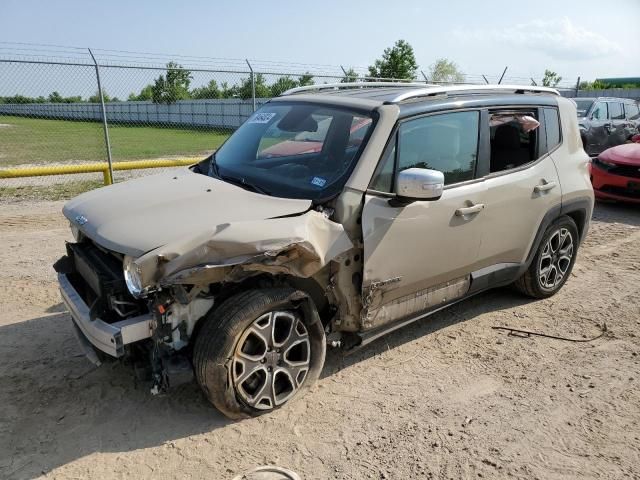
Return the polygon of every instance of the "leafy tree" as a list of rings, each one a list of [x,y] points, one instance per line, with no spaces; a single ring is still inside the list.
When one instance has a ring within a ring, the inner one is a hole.
[[[48,96],[48,101],[51,103],[63,103],[65,99],[61,96],[59,92],[55,91]]]
[[[369,68],[369,76],[377,78],[412,79],[416,78],[416,71],[418,67],[415,57],[413,49],[409,43],[403,40],[398,40],[393,46],[384,50],[382,58],[377,60]]]
[[[358,79],[358,75],[354,69],[353,68],[349,68],[345,73],[344,77],[342,78],[340,82],[343,83],[347,83],[356,82]]]
[[[207,85],[198,88],[194,88],[191,93],[191,97],[195,99],[217,99],[222,97],[222,92],[218,86],[216,80],[211,80]]]
[[[439,83],[465,83],[465,75],[460,71],[458,66],[456,63],[445,58],[439,58],[429,68],[429,75],[428,77],[430,82]]]
[[[271,85],[270,90],[271,90],[270,95],[274,97],[277,96],[290,89],[299,86],[299,82],[288,76],[284,76],[279,78],[275,83]]]
[[[238,88],[236,85],[230,86],[229,86],[228,82],[222,82],[221,85],[221,97],[224,98],[230,98],[239,97]]]
[[[271,90],[266,84],[266,80],[263,74],[257,73],[255,76],[255,92],[256,98],[269,98],[271,95]],[[252,98],[252,84],[250,76],[249,78],[242,80],[240,85],[237,89],[237,96],[243,99],[248,99]]]
[[[138,95],[131,93],[128,98],[129,101],[151,101],[153,96],[153,85],[149,84],[149,85],[145,86]]]
[[[300,76],[298,82],[298,86],[303,86],[314,85],[313,75],[309,72],[306,72],[306,73]]]
[[[555,87],[559,84],[562,79],[557,73],[547,69],[545,69],[544,76],[542,80],[542,85],[546,87]]]
[[[164,103],[168,104],[175,103],[176,101],[190,98],[189,87],[192,76],[190,71],[182,68],[183,67],[174,62],[169,62],[166,66],[167,70],[165,75],[161,75],[156,79],[152,89],[152,99],[154,103]]]
[[[99,91],[95,91],[97,92],[93,95],[89,97],[88,101],[92,103],[100,103],[100,96]],[[103,98],[105,103],[112,101],[110,97],[104,89],[102,89]]]

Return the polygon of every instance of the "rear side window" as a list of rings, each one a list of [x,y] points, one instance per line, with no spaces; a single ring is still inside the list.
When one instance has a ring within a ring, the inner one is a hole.
[[[519,167],[528,163],[532,162],[538,158],[538,128],[540,124],[537,115],[537,110],[518,110],[492,111],[489,119],[490,128],[491,148],[490,169],[491,173],[499,172]]]
[[[613,119],[624,119],[625,117],[622,107],[622,103],[612,102],[608,102],[609,112],[610,118]]]
[[[559,145],[561,140],[561,135],[559,119],[558,110],[554,108],[543,108],[544,115],[546,136],[547,142],[547,151],[551,151]]]
[[[592,113],[592,118],[600,120],[604,120],[608,119],[608,115],[607,104],[602,102],[598,102],[600,103],[597,103]]]
[[[635,120],[640,118],[640,107],[636,104],[625,104],[625,108],[627,116],[628,119]]]

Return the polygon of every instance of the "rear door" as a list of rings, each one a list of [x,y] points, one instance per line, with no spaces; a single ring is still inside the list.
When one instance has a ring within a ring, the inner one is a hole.
[[[483,235],[479,256],[480,263],[483,267],[496,266],[508,267],[522,264],[527,257],[538,229],[546,213],[561,203],[561,187],[554,163],[546,148],[546,136],[544,132],[544,111],[537,107],[491,109],[489,115],[491,146],[491,155],[489,173],[486,178],[485,210],[483,214]],[[555,116],[557,126],[557,109],[553,109]]]

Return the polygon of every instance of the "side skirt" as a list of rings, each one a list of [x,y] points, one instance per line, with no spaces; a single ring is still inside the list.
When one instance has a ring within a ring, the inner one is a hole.
[[[471,283],[467,292],[462,296],[439,305],[430,308],[414,316],[402,319],[366,332],[356,334],[360,340],[355,346],[347,350],[349,354],[355,351],[394,331],[434,314],[453,305],[470,298],[480,293],[490,289],[507,285],[515,281],[524,267],[520,264],[514,263],[505,263],[490,266],[479,270],[471,274]]]

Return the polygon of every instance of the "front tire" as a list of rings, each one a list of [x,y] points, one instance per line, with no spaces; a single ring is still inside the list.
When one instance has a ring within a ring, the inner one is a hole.
[[[579,241],[578,230],[574,220],[567,216],[562,216],[550,225],[543,236],[535,256],[527,270],[514,284],[517,290],[526,295],[535,298],[546,298],[552,296],[560,290],[570,275],[575,262]]]
[[[242,419],[270,412],[301,396],[318,378],[324,362],[326,347],[324,330],[311,300],[303,293],[290,288],[269,288],[243,292],[229,298],[206,317],[195,341],[193,359],[196,379],[210,402],[226,416],[232,419]]]

